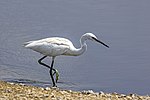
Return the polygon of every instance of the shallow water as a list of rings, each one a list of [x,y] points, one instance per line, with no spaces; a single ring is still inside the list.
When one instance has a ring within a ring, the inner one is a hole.
[[[78,57],[66,57],[62,56],[56,58],[55,68],[59,70],[60,74],[60,78],[58,86],[62,88],[77,90],[83,90],[91,89],[95,91],[116,92],[127,93],[150,94],[150,50],[150,27],[149,29],[150,23],[150,12],[149,14],[150,7],[149,5],[150,1],[146,0],[139,0],[135,1],[127,0],[122,1],[118,0],[97,0],[93,1],[89,0],[84,1],[78,0],[73,1],[61,0],[63,1],[55,0],[44,0],[46,1],[38,0],[17,0],[13,1],[9,0],[0,1],[0,44],[1,42],[0,51],[0,79],[10,81],[14,81],[22,83],[26,81],[31,80],[31,84],[39,86],[47,86],[47,82],[50,87],[50,79],[48,69],[38,64],[37,60],[43,56],[33,51],[24,48],[22,44],[27,41],[39,39],[54,36],[60,36],[69,38],[73,42],[76,47],[80,47],[79,39],[82,34],[86,32],[92,32],[100,39],[110,46],[110,50],[101,45],[88,41],[88,50],[82,55]],[[50,59],[46,59],[45,62],[50,64]],[[35,84],[36,82],[40,82],[40,84]],[[15,81],[20,80],[22,81]]]

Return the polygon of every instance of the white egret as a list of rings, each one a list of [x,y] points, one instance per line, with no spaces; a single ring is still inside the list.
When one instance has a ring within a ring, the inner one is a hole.
[[[77,49],[78,48],[75,48],[71,41],[68,39],[60,37],[52,37],[39,40],[31,41],[24,43],[24,46],[27,48],[31,49],[44,55],[45,56],[38,60],[38,61],[41,65],[45,66],[51,70],[49,72],[52,80],[53,86],[56,86],[56,84],[54,80],[54,75],[55,73],[56,75],[56,83],[58,79],[58,77],[59,75],[57,70],[53,68],[54,62],[55,57],[58,56],[62,55],[73,56],[78,56],[84,53],[86,50],[87,49],[86,40],[90,40],[98,42],[105,46],[109,48],[109,46],[102,42],[103,41],[98,40],[96,36],[94,34],[90,33],[86,33],[81,36],[80,41],[81,47]],[[43,59],[47,57],[47,56],[52,57],[52,61],[51,66],[49,66],[41,61],[43,60]],[[54,73],[53,72],[54,70]]]

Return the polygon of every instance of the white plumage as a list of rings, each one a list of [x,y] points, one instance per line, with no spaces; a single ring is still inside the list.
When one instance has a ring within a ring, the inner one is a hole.
[[[96,36],[94,34],[90,33],[85,33],[85,34],[81,36],[80,41],[81,47],[77,49],[78,48],[75,48],[71,41],[69,39],[58,37],[52,37],[39,40],[31,41],[24,43],[24,46],[27,48],[31,49],[40,53],[44,55],[46,55],[40,59],[39,62],[41,64],[49,68],[50,68],[50,74],[53,82],[53,86],[56,86],[54,80],[53,76],[52,71],[53,70],[54,70],[56,74],[58,74],[55,69],[53,69],[53,68],[54,58],[57,56],[61,55],[76,56],[83,54],[86,50],[87,49],[86,40],[89,40],[96,41],[102,44],[107,47],[109,47],[109,46],[98,40]],[[48,56],[53,58],[52,61],[51,67],[50,67],[47,65],[42,63],[41,61],[45,58]]]
[[[51,56],[56,56],[65,54],[69,49],[73,47],[73,45],[68,39],[57,37],[50,37],[52,38],[48,38],[34,41],[30,41],[26,43],[25,42],[25,47],[28,48],[29,48],[35,51],[39,52],[44,55]]]

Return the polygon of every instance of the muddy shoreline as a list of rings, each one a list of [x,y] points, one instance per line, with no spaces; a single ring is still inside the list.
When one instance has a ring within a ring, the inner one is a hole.
[[[124,94],[112,93],[96,92],[96,93],[91,90],[87,91],[81,91],[64,90],[57,88],[48,88],[50,87],[44,88],[32,86],[21,84],[12,83],[8,82],[0,81],[0,100],[32,100],[52,100],[150,100],[150,96],[142,96],[135,94],[130,94],[126,95]]]

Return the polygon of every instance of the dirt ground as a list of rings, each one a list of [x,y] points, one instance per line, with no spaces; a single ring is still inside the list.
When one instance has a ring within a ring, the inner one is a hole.
[[[62,90],[58,88],[48,88],[50,87],[45,88],[30,86],[25,85],[21,84],[12,83],[1,81],[0,82],[0,100],[150,100],[150,96],[142,96],[135,94],[129,94],[129,95],[114,93],[106,93],[102,92],[98,93],[93,92],[92,90],[79,92],[70,90]]]

